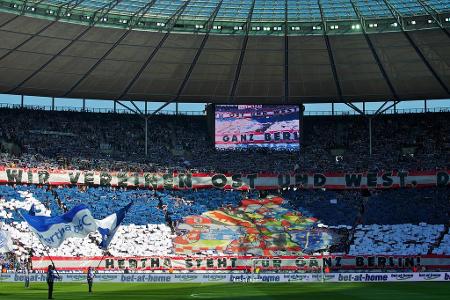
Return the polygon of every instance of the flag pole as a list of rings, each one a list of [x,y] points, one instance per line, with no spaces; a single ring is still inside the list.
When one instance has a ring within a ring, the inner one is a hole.
[[[103,252],[103,253],[102,257],[97,266],[96,269],[97,270],[102,262],[106,256],[107,251],[110,244],[115,234],[121,223],[125,217],[126,214],[130,208],[134,203],[132,200],[129,204],[120,210],[118,211],[122,211],[125,210],[125,212],[121,220],[116,224],[116,228],[110,232],[105,236],[99,231],[102,235],[102,240],[99,245]],[[110,237],[107,235],[111,233]]]
[[[39,240],[44,247],[45,252],[46,250],[47,255],[51,262],[54,268],[54,269],[58,276],[60,276],[59,272],[57,271],[56,266],[49,253],[48,249],[46,249],[45,244],[44,246],[40,240]]]
[[[40,242],[44,249],[44,250],[47,254],[47,256],[51,262],[54,268],[54,269],[58,276],[60,276],[58,270],[57,272],[56,266],[50,255],[48,250],[44,244],[42,242],[38,236],[38,241]],[[19,214],[23,217],[21,218],[25,219],[20,211]],[[34,231],[32,236],[36,235],[35,234]],[[27,221],[28,227],[29,225]]]
[[[97,273],[97,270],[99,267],[101,263],[105,257],[106,255],[106,251],[104,250],[102,250],[103,254],[100,261],[99,262],[96,268],[95,269]]]

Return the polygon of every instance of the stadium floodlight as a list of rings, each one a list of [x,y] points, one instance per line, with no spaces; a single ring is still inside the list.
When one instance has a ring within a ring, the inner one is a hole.
[[[222,26],[220,25],[214,25],[213,28],[215,30],[221,30],[222,28]]]
[[[399,25],[397,24],[399,23],[395,22],[391,24],[392,27],[396,27]]]
[[[203,29],[204,26],[202,25],[196,24],[195,27],[197,29]]]
[[[331,25],[330,28],[332,30],[339,29],[339,26],[337,25]]]
[[[369,23],[369,28],[377,28],[378,26],[378,24],[376,23]]]
[[[242,26],[234,26],[234,30],[242,30]]]
[[[67,13],[66,16],[69,17],[71,16],[71,13]]]
[[[313,26],[313,30],[321,30],[321,26]]]
[[[355,24],[350,27],[354,30],[359,30],[361,26],[359,24]]]
[[[270,31],[270,27],[263,27],[263,30],[266,31]]]
[[[414,20],[413,19],[410,23],[413,25],[416,25],[416,21]]]
[[[295,31],[299,31],[300,29],[300,27],[298,26],[295,26],[291,27],[291,30]]]
[[[159,27],[164,27],[165,25],[165,23],[158,22],[157,25]]]
[[[447,22],[450,22],[450,18],[446,17],[448,18],[445,18],[446,23]]]

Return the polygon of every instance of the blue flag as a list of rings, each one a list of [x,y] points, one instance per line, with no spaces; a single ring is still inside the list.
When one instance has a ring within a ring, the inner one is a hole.
[[[43,244],[52,248],[58,248],[64,240],[70,237],[85,237],[90,233],[96,231],[97,227],[95,219],[93,218],[89,209],[84,205],[77,205],[68,212],[62,215],[53,217],[43,216],[37,216],[27,213],[23,213],[22,216],[28,224],[30,228],[38,237]]]
[[[101,220],[96,220],[98,228],[97,229],[102,236],[102,240],[100,244],[100,248],[106,250],[111,242],[118,228],[122,222],[131,206],[132,206],[132,202],[126,206],[121,209],[115,213],[112,214]]]
[[[28,213],[28,215],[33,216],[37,215],[36,214],[36,211],[35,206],[33,203]]]

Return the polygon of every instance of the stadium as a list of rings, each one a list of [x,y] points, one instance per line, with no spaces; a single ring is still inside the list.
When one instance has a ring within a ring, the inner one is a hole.
[[[0,299],[119,299],[370,299],[447,299],[450,292],[450,1],[444,0],[8,0],[0,0]]]

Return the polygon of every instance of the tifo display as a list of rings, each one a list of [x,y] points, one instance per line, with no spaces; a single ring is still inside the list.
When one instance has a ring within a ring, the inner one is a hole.
[[[63,282],[78,282],[84,278],[83,272],[97,272],[97,282],[137,283],[234,282],[350,282],[449,281],[450,257],[449,211],[450,183],[448,119],[446,113],[403,118],[387,115],[377,121],[383,129],[373,143],[376,153],[369,157],[363,147],[355,146],[349,141],[365,139],[358,117],[343,117],[338,127],[330,127],[337,119],[303,118],[297,106],[215,106],[215,141],[227,141],[214,147],[207,137],[206,118],[178,116],[150,118],[152,138],[147,157],[140,159],[132,142],[115,138],[117,129],[124,136],[134,136],[142,146],[143,139],[137,130],[126,131],[122,125],[139,126],[126,116],[108,115],[118,127],[112,131],[112,123],[105,127],[100,116],[78,113],[0,111],[4,117],[0,161],[0,248],[3,273],[1,281],[18,282],[28,277],[37,282],[44,280],[39,272],[53,272],[48,265],[55,266]],[[411,136],[402,134],[404,128],[411,128],[425,121],[429,126],[419,126]],[[97,129],[98,139],[83,133],[89,126]],[[426,137],[433,131],[439,132],[439,137],[431,141]],[[384,134],[393,124],[400,124],[395,132]],[[19,120],[28,134],[17,129]],[[300,123],[305,134],[300,136]],[[91,145],[88,152],[83,145]]]

